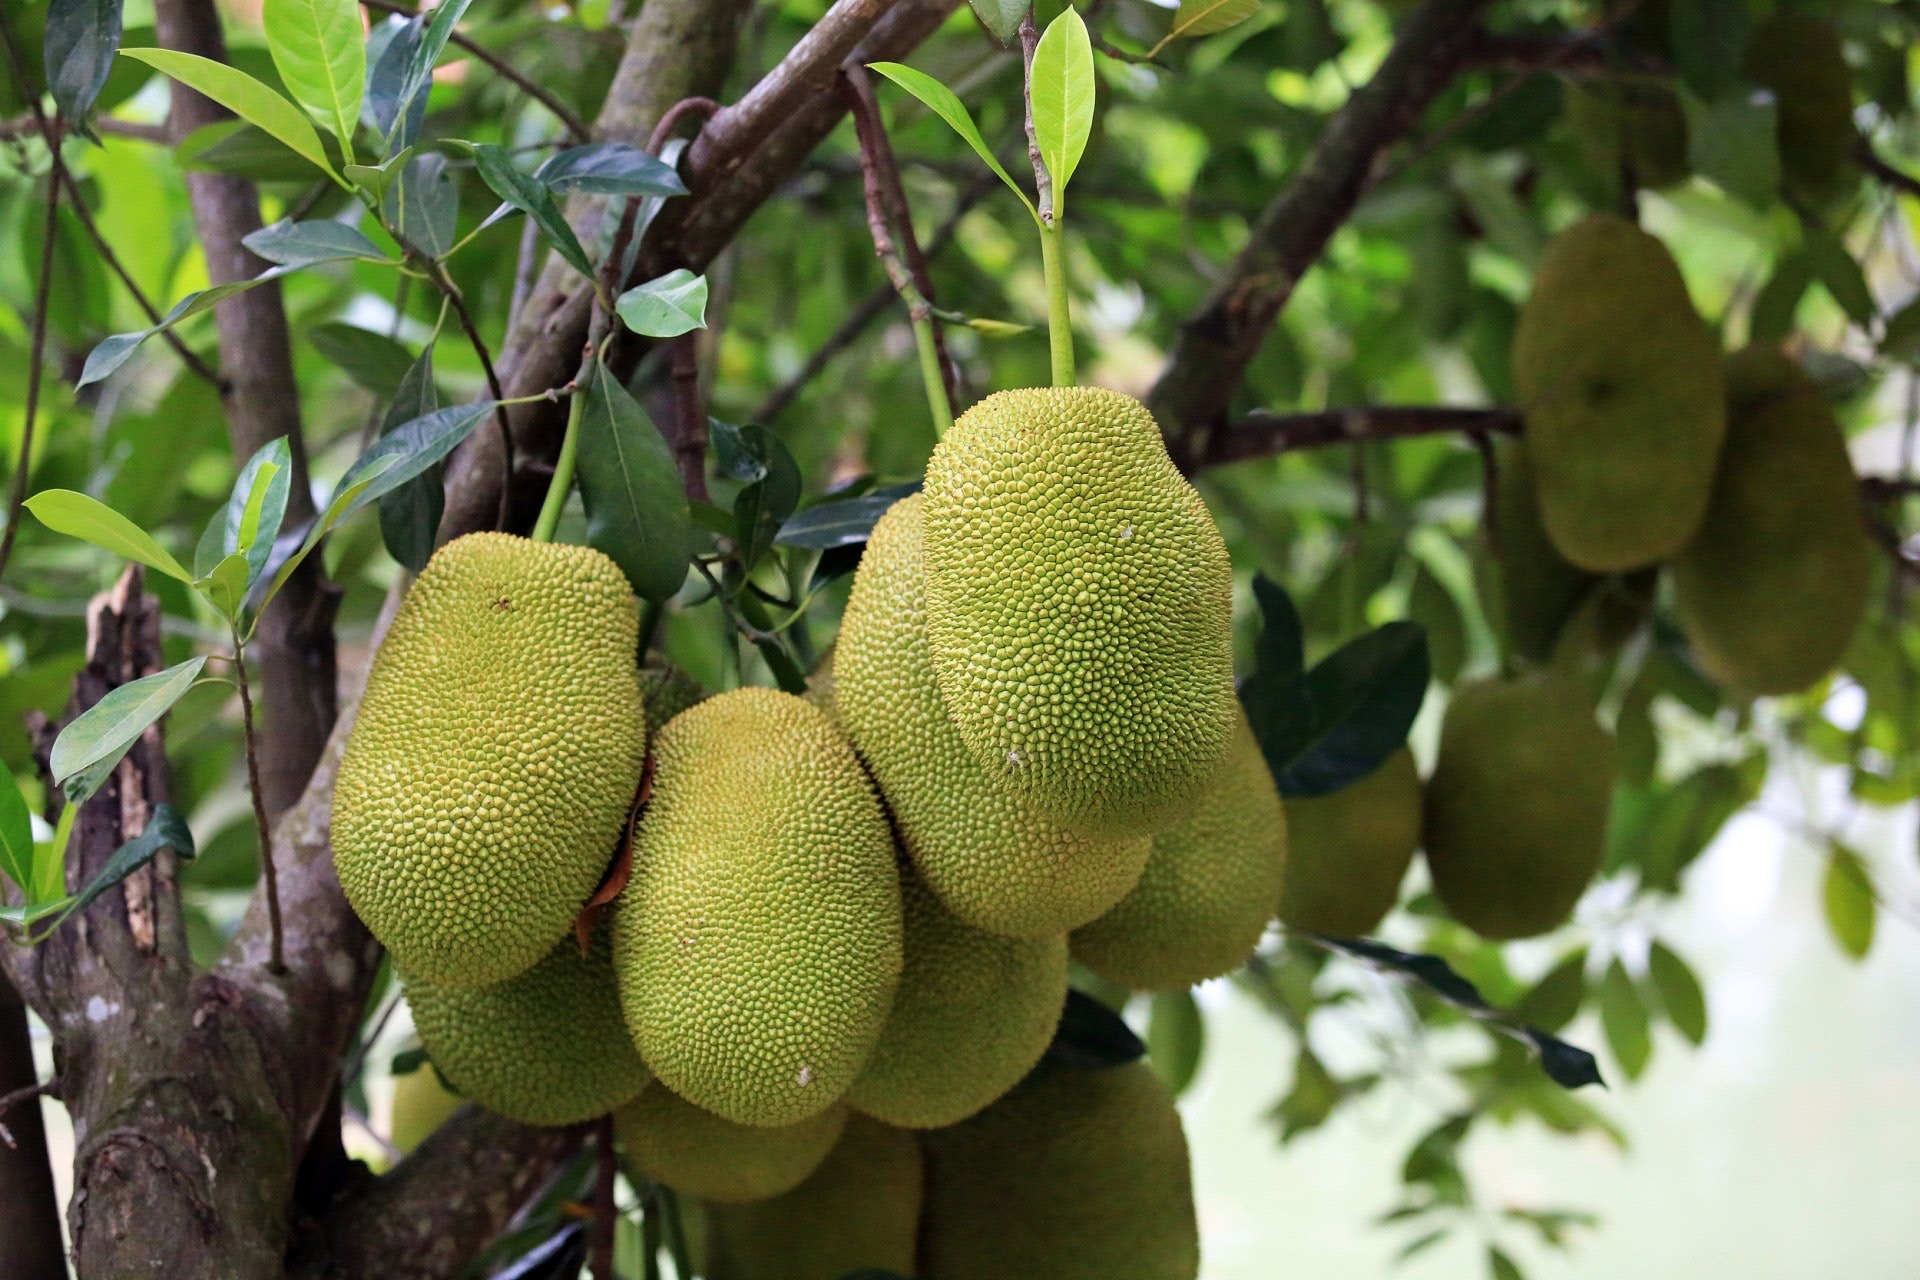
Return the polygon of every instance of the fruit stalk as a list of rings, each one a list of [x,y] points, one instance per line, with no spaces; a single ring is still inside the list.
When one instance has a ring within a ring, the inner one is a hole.
[[[579,436],[584,410],[584,385],[587,377],[596,375],[596,365],[590,356],[581,373],[575,380],[575,389],[570,401],[568,417],[562,444],[542,507],[530,536],[534,542],[551,542],[574,480]]]
[[[1077,384],[1072,340],[1069,297],[1062,247],[1063,229],[1059,221],[1040,225],[1042,261],[1047,291],[1052,384],[1057,387],[1070,387]]]

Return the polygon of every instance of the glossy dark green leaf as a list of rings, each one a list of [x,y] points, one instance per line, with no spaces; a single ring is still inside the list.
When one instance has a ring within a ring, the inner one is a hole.
[[[672,196],[686,194],[687,189],[676,170],[648,151],[623,142],[600,141],[562,150],[539,166],[532,175],[554,192],[578,191],[597,194]]]
[[[110,856],[97,875],[62,911],[62,920],[84,909],[105,892],[148,863],[163,850],[170,849],[182,860],[191,860],[195,855],[194,837],[183,815],[171,805],[163,803],[155,807],[141,834],[121,844]]]
[[[1372,773],[1387,757],[1402,746],[1424,699],[1431,672],[1424,633],[1416,624],[1395,621],[1355,639],[1279,690],[1257,685],[1251,700],[1241,691],[1252,728],[1283,796],[1323,796]]]
[[[371,444],[348,469],[335,489],[338,495],[361,483],[367,484],[339,513],[335,522],[341,521],[439,463],[493,412],[493,402],[485,401],[440,409],[398,426]]]
[[[385,334],[338,322],[315,326],[307,332],[307,340],[323,357],[346,373],[358,385],[384,400],[394,398],[416,359],[404,344]]]
[[[1697,977],[1683,959],[1663,943],[1655,940],[1651,945],[1648,959],[1649,975],[1669,1022],[1690,1042],[1697,1045],[1704,1041],[1708,1024],[1708,1014],[1704,992]]]
[[[1185,1092],[1197,1074],[1205,1048],[1205,1020],[1190,990],[1155,993],[1151,1000],[1146,1043],[1151,1064],[1176,1096]]]
[[[458,202],[458,190],[447,168],[447,158],[436,151],[413,155],[387,191],[382,205],[388,230],[425,256],[438,259],[450,250],[455,242]]]
[[[1009,44],[1017,38],[1021,22],[1030,5],[1022,0],[970,0],[973,11],[985,27],[1003,44]]]
[[[586,512],[588,543],[618,563],[636,594],[647,600],[666,600],[683,586],[693,550],[693,530],[688,504],[672,451],[641,405],[603,366],[596,365],[583,410],[578,447],[578,481]]]
[[[181,140],[173,150],[177,162],[185,170],[231,174],[258,182],[305,183],[314,177],[312,163],[261,129],[237,119],[222,119],[198,128]]]
[[[1778,108],[1771,96],[1757,93],[1735,94],[1709,101],[1683,91],[1680,95],[1687,121],[1688,161],[1694,171],[1755,208],[1765,208],[1773,203],[1779,190],[1780,168],[1776,138]]]
[[[49,771],[57,782],[100,765],[119,761],[145,730],[162,717],[188,690],[206,665],[207,657],[198,656],[160,672],[128,682],[108,692],[96,704],[67,724],[56,738],[49,759]],[[70,803],[78,804],[86,797],[69,794]]]
[[[212,287],[186,295],[157,324],[147,329],[110,336],[95,346],[88,356],[76,386],[83,387],[105,379],[120,367],[146,339],[192,316],[210,309],[224,299],[287,275],[298,268],[277,265],[252,278]]]
[[[410,102],[416,93],[424,95],[436,63],[453,35],[455,26],[464,15],[472,0],[444,0],[430,12],[420,39],[409,61],[405,78],[398,96],[401,101]]]
[[[243,243],[258,256],[277,265],[296,267],[341,260],[358,259],[376,262],[393,261],[358,229],[345,223],[327,220],[291,222],[284,219],[245,236]]]
[[[1090,1070],[1120,1066],[1141,1058],[1146,1052],[1146,1046],[1117,1013],[1102,1002],[1076,989],[1069,989],[1053,1039],[1045,1054],[1049,1060],[1073,1068]]]
[[[867,541],[875,524],[898,500],[921,490],[921,481],[890,486],[854,497],[818,503],[792,516],[781,525],[776,541],[781,544],[820,550],[859,545]]]
[[[1542,1070],[1552,1080],[1563,1088],[1571,1090],[1590,1085],[1605,1085],[1594,1054],[1535,1028],[1524,1028],[1523,1033],[1536,1050]]]
[[[1854,960],[1863,959],[1871,949],[1876,928],[1877,904],[1873,883],[1859,854],[1836,840],[1829,844],[1827,867],[1823,882],[1823,905],[1830,932],[1843,951]]]
[[[643,336],[658,338],[676,337],[706,326],[705,309],[708,297],[707,279],[684,269],[675,270],[626,291],[617,299],[616,308],[622,321],[635,332]]]
[[[75,124],[85,121],[111,72],[122,34],[122,0],[50,0],[44,35],[44,66],[49,70],[48,86],[61,116]]]
[[[434,464],[378,500],[379,521],[384,545],[393,558],[413,573],[422,571],[434,551],[438,529],[444,510],[444,462]],[[440,407],[434,373],[432,346],[428,344],[408,369],[385,410],[381,430],[382,437],[412,420],[427,416]]]
[[[401,96],[406,90],[411,65],[418,51],[427,20],[424,15],[409,19],[389,18],[386,29],[387,33],[376,54],[370,49],[373,60],[364,101],[364,110],[371,124],[388,143],[388,155],[397,154],[414,144],[424,117],[427,94],[418,94],[404,104]],[[405,120],[400,119],[403,106],[407,107]],[[375,39],[379,39],[381,29],[376,28]]]
[[[740,563],[748,568],[757,563],[770,547],[782,524],[797,505],[802,490],[799,469],[787,447],[771,430],[757,424],[737,425],[711,420],[710,431],[721,473],[746,485],[735,499],[733,530]]]
[[[562,215],[548,186],[538,178],[517,168],[504,148],[491,144],[473,144],[476,168],[483,181],[508,205],[531,218],[562,258],[583,275],[593,277],[593,267],[573,230]]]
[[[1615,1060],[1630,1079],[1638,1079],[1650,1059],[1652,1048],[1649,1017],[1637,987],[1619,961],[1615,960],[1609,967],[1599,986],[1598,1001],[1603,1029]]]

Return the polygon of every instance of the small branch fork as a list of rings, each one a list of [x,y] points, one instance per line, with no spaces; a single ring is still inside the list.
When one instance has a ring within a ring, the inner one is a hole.
[[[573,142],[584,143],[590,139],[590,130],[577,114],[550,93],[475,40],[456,30],[451,35],[450,42],[471,54],[501,77],[512,83],[537,101],[562,122]],[[386,0],[358,0],[363,7],[385,13],[410,18],[419,16],[419,10]]]
[[[690,499],[705,502],[709,497],[705,476],[705,454],[707,442],[707,416],[701,384],[699,331],[694,330],[669,341],[669,360],[674,409],[671,444],[682,486]],[[697,120],[701,128],[722,106],[711,98],[697,96],[680,100],[663,114],[649,136],[647,150],[658,156],[673,134],[689,120]],[[602,292],[611,298],[622,284],[638,203],[629,199],[608,257]],[[605,320],[596,304],[595,329]]]
[[[17,1106],[44,1096],[59,1097],[59,1079],[55,1078],[47,1081],[29,1085],[0,1096],[0,1143],[11,1149],[16,1148],[16,1141],[3,1122],[7,1114]]]

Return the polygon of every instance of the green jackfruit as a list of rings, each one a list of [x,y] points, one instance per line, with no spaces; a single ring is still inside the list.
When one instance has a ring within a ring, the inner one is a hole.
[[[1289,838],[1288,864],[1279,907],[1279,919],[1289,928],[1342,937],[1369,936],[1398,899],[1398,891],[1421,839],[1422,788],[1412,753],[1403,746],[1370,775],[1324,796],[1289,798],[1286,802]]]
[[[1072,956],[1098,974],[1133,989],[1176,990],[1235,970],[1251,955],[1271,918],[1281,892],[1288,848],[1288,827],[1272,777],[1244,714],[1236,712],[1235,732],[1219,768],[1192,814],[1154,837],[1152,856],[1138,886],[1114,910],[1071,934]]]
[[[415,1025],[434,1067],[463,1095],[508,1118],[534,1125],[569,1125],[603,1115],[635,1096],[648,1083],[649,1073],[625,1032],[613,971],[607,928],[600,928],[585,958],[572,938],[564,939],[535,967],[497,986],[479,990],[454,989],[402,974]]]
[[[406,973],[439,984],[481,989],[522,973],[551,952],[600,882],[627,819],[646,749],[646,727],[635,661],[639,612],[625,577],[612,560],[594,550],[483,532],[456,539],[438,551],[407,595],[374,661],[336,782],[331,833],[336,870],[351,905]]]
[[[909,1128],[928,1128],[955,1123],[987,1106],[1018,1082],[1045,1052],[1057,1025],[1067,989],[1068,959],[1064,936],[1022,941],[994,936],[961,922],[909,869],[901,879],[905,911],[905,967],[892,1012],[867,1065],[846,1094],[849,1105],[888,1123]]]
[[[927,636],[922,497],[914,495],[897,502],[876,525],[862,559],[836,643],[833,682],[834,709],[880,786],[908,852],[920,873],[956,916],[980,929],[1018,938],[1050,938],[1101,916],[1138,883],[1152,846],[1150,836],[1105,841],[1077,835],[1040,816],[1032,805],[1002,790],[970,753],[943,705]]]
[[[1591,168],[1613,180],[1624,171],[1638,188],[1659,189],[1685,181],[1690,174],[1687,121],[1678,96],[1666,85],[1600,78],[1566,80],[1563,91],[1563,105],[1571,130]]]
[[[423,1064],[414,1071],[394,1077],[389,1128],[390,1144],[403,1155],[411,1152],[465,1103],[465,1099],[447,1089],[431,1065]]]
[[[1815,199],[1833,194],[1847,176],[1856,129],[1853,118],[1852,77],[1844,55],[1838,30],[1832,21],[1803,14],[1780,13],[1755,30],[1746,47],[1743,70],[1746,77],[1773,92],[1777,108],[1776,139],[1783,180],[1790,191]]]
[[[707,1214],[707,1280],[837,1280],[868,1269],[915,1275],[915,1244],[923,1203],[921,1146],[912,1134],[856,1113],[849,1116],[842,1137],[818,1169],[795,1189],[773,1199],[740,1205],[711,1205]]]
[[[1002,391],[975,404],[944,437],[928,464],[925,491],[926,623],[943,699],[959,735],[996,784],[1063,826],[1102,839],[1150,834],[1187,813],[1213,772],[1232,729],[1231,574],[1224,542],[1198,495],[1171,463],[1152,415],[1131,397],[1093,387]]]
[[[1858,485],[1842,431],[1818,388],[1790,359],[1773,349],[1747,348],[1726,361],[1730,408],[1729,432],[1706,521],[1697,535],[1672,563],[1675,611],[1702,667],[1719,682],[1748,695],[1781,694],[1806,689],[1838,664],[1864,615],[1871,587],[1872,549],[1858,510]]]
[[[847,1108],[836,1105],[794,1125],[772,1128],[735,1125],[682,1099],[657,1082],[614,1113],[616,1139],[629,1170],[686,1194],[717,1203],[738,1203],[766,1199],[794,1189],[818,1167],[837,1142],[846,1122]]]
[[[1617,214],[1593,214],[1552,238],[1540,262],[1515,332],[1512,361],[1544,526],[1562,556],[1592,573],[1626,570],[1664,559],[1691,538],[1704,513],[1724,428],[1723,388],[1715,339],[1693,309],[1681,274],[1662,243]]]
[[[1171,1093],[1144,1061],[1105,1070],[1086,1071],[1045,1064],[1008,1096],[967,1122],[926,1134],[927,1201],[919,1280],[1195,1280],[1199,1254],[1187,1145]]]
[[[902,966],[901,907],[891,835],[883,812],[849,743],[822,712],[791,694],[745,687],[710,698],[672,720],[656,738],[653,794],[639,827],[631,879],[615,910],[615,956],[626,1021],[642,1055],[664,1083],[683,1098],[736,1123],[761,1126],[793,1125],[830,1107],[859,1073],[886,1019]]]
[[[1532,463],[1524,441],[1509,441],[1496,448],[1497,481],[1493,554],[1500,591],[1501,629],[1510,651],[1539,666],[1549,662],[1563,626],[1602,578],[1571,565],[1554,546],[1541,520]]]
[[[1565,920],[1601,863],[1616,765],[1615,737],[1596,722],[1587,685],[1573,677],[1546,670],[1516,679],[1462,686],[1446,710],[1436,768],[1425,789],[1425,852],[1436,891],[1453,917],[1491,939],[1519,938],[1545,932]]]

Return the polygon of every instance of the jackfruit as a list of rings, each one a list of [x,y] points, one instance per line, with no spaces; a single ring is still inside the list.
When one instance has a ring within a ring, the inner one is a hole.
[[[1492,552],[1500,590],[1501,630],[1510,652],[1540,666],[1550,661],[1560,630],[1601,579],[1570,564],[1553,545],[1541,520],[1532,463],[1524,441],[1509,441],[1496,447],[1497,482]]]
[[[860,1071],[885,1021],[902,966],[901,905],[891,837],[884,814],[849,743],[823,713],[795,696],[761,688],[742,688],[710,698],[677,717],[656,736],[653,794],[639,826],[631,878],[615,909],[615,957],[626,1021],[641,1054],[665,1084],[681,1097],[736,1123],[769,1127],[795,1124],[832,1106]]]
[[[995,779],[975,760],[948,716],[935,677],[927,631],[922,496],[901,499],[878,521],[864,553],[836,642],[831,684],[834,710],[881,788],[907,850],[921,876],[960,920],[990,932],[1018,938],[1049,938],[1099,917],[1138,883],[1152,847],[1150,836],[1105,841],[1077,835],[1038,815],[1032,805],[996,788]]]
[[[1374,772],[1328,795],[1287,799],[1289,854],[1278,914],[1285,927],[1340,937],[1369,936],[1398,899],[1398,891],[1421,839],[1422,809],[1421,783],[1412,753],[1404,747],[1390,755]]]
[[[1191,815],[1153,837],[1153,853],[1138,886],[1110,912],[1071,934],[1072,956],[1100,975],[1134,989],[1179,990],[1238,968],[1252,954],[1273,915],[1282,887],[1288,848],[1288,826],[1271,773],[1243,713],[1237,713],[1234,735],[1221,765]]]
[[[1680,273],[1662,243],[1617,214],[1593,214],[1552,238],[1540,262],[1515,332],[1512,361],[1544,527],[1562,556],[1591,573],[1627,570],[1664,559],[1688,541],[1703,517],[1724,428],[1723,388],[1715,339],[1693,309]]]
[[[1776,104],[1776,143],[1785,187],[1805,197],[1817,199],[1834,194],[1847,175],[1856,129],[1853,118],[1852,80],[1836,25],[1830,20],[1802,14],[1778,13],[1753,32],[1745,50],[1743,71],[1747,78],[1773,92]]]
[[[1772,349],[1748,348],[1728,358],[1729,431],[1706,520],[1697,536],[1672,562],[1675,612],[1703,670],[1726,686],[1749,695],[1784,694],[1807,688],[1838,665],[1865,611],[1871,587],[1872,551],[1858,508],[1858,485],[1842,431],[1818,388],[1788,357]]]
[[[926,1134],[927,1200],[919,1280],[1194,1280],[1198,1273],[1199,1250],[1186,1139],[1170,1091],[1144,1061],[1089,1072],[1046,1063],[1008,1096],[965,1123]]]
[[[1687,121],[1680,101],[1671,88],[1661,84],[1641,84],[1619,79],[1570,79],[1564,83],[1563,105],[1570,127],[1590,167],[1613,181],[1624,172],[1638,188],[1659,189],[1685,181],[1690,174]]]
[[[1596,722],[1586,683],[1572,676],[1544,670],[1512,680],[1491,681],[1460,687],[1446,711],[1436,766],[1426,788],[1424,849],[1437,894],[1454,918],[1490,939],[1510,939],[1543,933],[1565,920],[1601,863],[1616,765],[1616,739]]]
[[[335,785],[331,833],[335,865],[348,901],[402,969],[418,980],[468,988],[489,987],[523,972],[548,955],[599,884],[626,822],[645,754],[646,727],[635,660],[638,608],[622,571],[600,551],[479,532],[452,541],[436,553],[405,598],[374,661]]]
[[[837,1142],[846,1123],[847,1108],[836,1105],[794,1125],[772,1128],[735,1125],[682,1099],[657,1082],[614,1113],[616,1139],[629,1171],[669,1186],[679,1192],[717,1203],[739,1203],[770,1198],[795,1188],[818,1167]]]
[[[465,1099],[447,1089],[432,1066],[423,1063],[414,1071],[394,1077],[388,1133],[391,1145],[403,1155],[411,1152],[465,1103]]]
[[[892,1012],[869,1061],[845,1097],[850,1106],[893,1125],[909,1128],[930,1128],[954,1123],[982,1109],[1014,1086],[1041,1057],[1051,1040],[1067,993],[1068,949],[1063,936],[1027,941],[996,937],[956,919],[910,869],[901,878],[905,913],[905,967]]]
[[[564,939],[534,968],[497,986],[479,990],[451,988],[402,974],[417,1031],[435,1068],[463,1095],[512,1120],[535,1125],[569,1125],[605,1114],[637,1095],[649,1080],[649,1072],[625,1032],[614,979],[608,929],[598,929],[584,958],[573,938]]]
[[[776,1198],[743,1205],[711,1205],[707,1212],[707,1268],[701,1273],[711,1280],[838,1280],[868,1269],[915,1276],[915,1243],[923,1206],[923,1169],[920,1145],[912,1134],[856,1113],[849,1115],[842,1136],[819,1168],[796,1188]]]
[[[926,624],[943,701],[958,733],[998,787],[1080,834],[1108,839],[1149,834],[1189,812],[1224,750],[1232,729],[1231,574],[1224,542],[1200,498],[1172,464],[1152,415],[1131,397],[1098,388],[1046,388],[1000,392],[977,403],[948,431],[928,463],[925,488]]]

